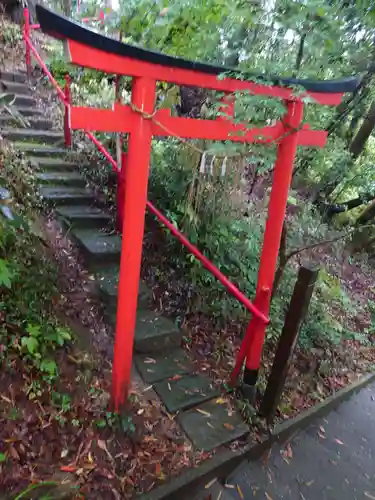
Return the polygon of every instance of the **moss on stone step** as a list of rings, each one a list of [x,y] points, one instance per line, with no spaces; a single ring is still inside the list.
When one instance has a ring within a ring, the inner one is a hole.
[[[82,251],[88,265],[92,267],[98,264],[105,264],[109,265],[114,262],[118,262],[120,258],[121,244],[121,239],[119,235],[115,234],[108,234],[92,229],[75,229],[70,233]]]
[[[32,90],[28,84],[20,82],[2,79],[0,74],[0,90],[1,92],[17,94],[29,94],[33,91]]]
[[[86,183],[85,179],[77,172],[55,172],[44,172],[36,174],[36,178],[42,183],[51,184],[51,183],[56,185],[60,184],[81,187],[85,187]]]
[[[119,267],[116,266],[107,270],[107,271],[97,273],[96,276],[100,297],[106,305],[112,307],[111,311],[116,313],[117,305],[118,285]],[[138,301],[138,308],[146,308],[149,304],[152,298],[152,292],[142,280],[139,284]]]
[[[47,157],[49,156],[44,157],[32,156],[29,161],[42,171],[51,171],[70,172],[78,167],[74,163],[69,161],[64,161],[63,159],[54,157]]]
[[[53,205],[79,204],[86,203],[94,203],[95,199],[94,191],[86,188],[73,187],[67,186],[46,186],[42,185],[44,186],[39,186],[39,190],[40,194],[45,201],[50,204]]]
[[[220,446],[231,442],[247,435],[249,431],[249,427],[244,422],[238,411],[233,411],[225,402],[221,397],[219,400],[213,400],[192,409],[181,413],[178,417],[178,421],[196,449],[200,449],[204,451],[210,451]]]
[[[26,72],[19,72],[13,73],[15,72],[0,71],[0,76],[1,80],[6,81],[23,83],[27,81],[27,77]]]
[[[135,351],[141,354],[153,354],[172,349],[180,346],[182,337],[182,333],[175,325],[172,321],[155,312],[148,310],[138,309],[135,332],[134,347]],[[116,313],[113,307],[106,305],[104,312],[104,319],[113,326],[116,326]]]
[[[215,397],[220,395],[219,390],[213,385],[212,380],[202,375],[186,375],[176,380],[168,379],[154,384],[154,388],[162,400],[168,411],[173,413],[187,409],[197,405]]]
[[[27,128],[9,128],[7,129],[2,129],[2,135],[9,140],[22,142],[23,141],[31,143],[35,143],[37,147],[39,143],[46,144],[64,145],[64,137],[62,133],[58,131],[52,131],[35,129]]]
[[[60,148],[51,146],[25,142],[21,141],[20,142],[16,141],[14,145],[17,149],[23,152],[29,156],[35,156],[39,157],[42,156],[55,157],[57,156],[64,157],[67,153],[69,151],[64,148]]]
[[[14,94],[15,96],[13,103],[13,106],[18,107],[18,106],[23,107],[32,107],[36,106],[36,101],[33,96],[25,94]]]
[[[135,350],[140,353],[153,353],[162,351],[173,347],[177,347],[181,344],[182,333],[175,325],[172,321],[152,311],[147,311],[141,310],[137,312],[137,317],[135,333]]]
[[[17,111],[22,115],[26,117],[30,117],[33,116],[38,117],[44,116],[42,111],[39,109],[35,107],[25,106],[17,106]]]
[[[192,370],[192,365],[182,348],[176,348],[166,354],[156,355],[152,356],[148,355],[137,355],[134,359],[136,366],[142,377],[146,383],[153,383],[157,382],[187,373]]]
[[[91,228],[95,228],[99,229],[103,227],[107,227],[111,225],[112,221],[112,217],[108,212],[96,207],[88,205],[69,205],[56,208],[56,213],[61,222],[65,224],[69,227],[86,229]]]
[[[42,130],[46,130],[51,129],[53,125],[52,121],[36,117],[35,118],[31,117],[27,117],[28,124],[34,129]],[[0,115],[0,128],[7,127],[16,127],[21,125],[18,119],[9,114]]]

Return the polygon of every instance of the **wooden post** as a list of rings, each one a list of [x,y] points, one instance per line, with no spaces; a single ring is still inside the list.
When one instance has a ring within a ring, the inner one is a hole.
[[[319,274],[319,269],[312,270],[302,266],[299,270],[297,281],[295,285],[291,301],[286,316],[285,321],[275,356],[271,372],[263,399],[261,405],[260,412],[271,421],[276,411],[281,397],[290,363],[298,338],[300,329],[302,322],[306,315],[317,279]]]

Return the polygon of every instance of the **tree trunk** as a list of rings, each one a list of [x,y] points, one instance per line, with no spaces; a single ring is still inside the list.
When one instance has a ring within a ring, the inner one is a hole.
[[[358,218],[356,222],[356,224],[361,225],[369,223],[375,216],[375,200],[373,200],[365,209],[362,213]]]
[[[375,101],[373,101],[367,114],[364,119],[363,123],[355,136],[350,146],[349,150],[352,155],[354,159],[358,158],[364,149],[368,139],[373,131],[375,126]]]
[[[62,7],[64,15],[68,17],[71,15],[72,11],[72,0],[62,0]]]
[[[180,115],[185,116],[196,118],[200,117],[201,108],[206,100],[208,95],[208,91],[199,87],[190,87],[180,86],[180,105],[178,108]]]
[[[300,40],[297,54],[296,58],[295,71],[296,69],[295,76],[297,76],[298,72],[300,69],[304,53],[304,45],[306,38],[307,34],[305,33],[303,33],[300,38]]]

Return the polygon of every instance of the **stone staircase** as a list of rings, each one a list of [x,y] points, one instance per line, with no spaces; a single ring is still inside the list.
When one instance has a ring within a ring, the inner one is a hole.
[[[36,170],[36,178],[39,192],[45,204],[55,209],[56,216],[64,228],[69,230],[69,236],[79,248],[88,269],[95,275],[99,294],[103,304],[106,321],[114,326],[117,306],[117,290],[121,244],[121,236],[115,233],[112,217],[104,205],[97,200],[93,191],[88,188],[78,166],[69,160],[69,151],[64,148],[64,138],[61,132],[52,130],[52,122],[45,118],[37,106],[31,90],[27,83],[25,73],[12,74],[2,72],[0,76],[0,88],[4,91],[16,94],[14,106],[30,121],[30,128],[20,128],[11,116],[0,113],[0,132],[3,137],[13,142],[15,147],[24,153]],[[169,320],[153,311],[151,305],[152,294],[145,284],[141,283],[139,291],[137,321],[135,335],[135,351],[134,362],[145,383],[153,386],[169,413],[178,413],[178,422],[196,447],[208,451],[246,435],[249,430],[237,413],[229,410],[226,404],[217,399],[220,391],[208,377],[194,373],[181,345],[182,332]]]

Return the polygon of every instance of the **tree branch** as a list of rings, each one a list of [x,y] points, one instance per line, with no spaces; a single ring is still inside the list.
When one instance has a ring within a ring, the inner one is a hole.
[[[329,240],[325,240],[318,242],[293,250],[286,254],[286,227],[284,223],[283,232],[285,226],[285,239],[283,245],[285,249],[281,250],[281,244],[279,255],[280,259],[279,261],[279,265],[276,271],[272,293],[272,298],[275,295],[284,273],[286,266],[290,259],[298,254],[307,250],[311,250],[315,248],[339,241],[348,237],[358,231],[358,227],[341,235]],[[361,226],[360,230],[361,230],[367,227],[374,227],[374,224],[369,224]],[[283,254],[283,260],[280,258]]]

